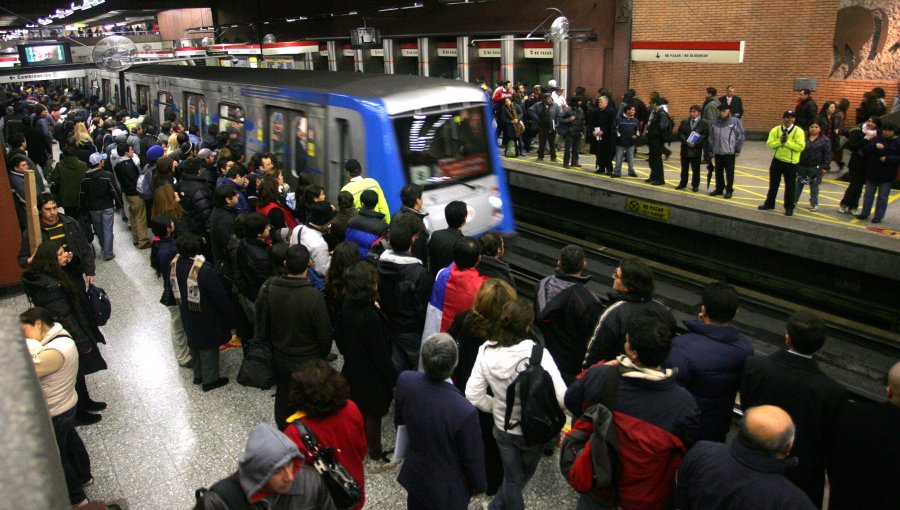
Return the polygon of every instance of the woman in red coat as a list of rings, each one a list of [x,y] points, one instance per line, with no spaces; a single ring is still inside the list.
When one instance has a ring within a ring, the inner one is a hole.
[[[311,431],[322,447],[333,447],[336,452],[336,460],[340,462],[354,478],[363,490],[363,498],[351,510],[359,510],[365,505],[365,491],[363,462],[367,452],[367,445],[363,417],[355,403],[349,399],[350,389],[344,377],[323,360],[314,360],[303,364],[291,377],[290,390],[293,405],[298,411],[287,419],[288,427],[283,431],[298,447],[305,457],[305,462],[312,465],[313,459],[308,453],[295,422],[300,420]]]

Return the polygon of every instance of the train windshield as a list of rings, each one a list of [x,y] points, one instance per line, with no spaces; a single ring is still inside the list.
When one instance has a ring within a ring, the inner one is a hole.
[[[491,173],[490,145],[482,106],[437,113],[419,114],[395,117],[394,124],[408,182],[421,185],[426,189],[474,179]]]

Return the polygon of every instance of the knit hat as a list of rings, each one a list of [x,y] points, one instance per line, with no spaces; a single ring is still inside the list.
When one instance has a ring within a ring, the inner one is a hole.
[[[146,158],[148,162],[155,162],[159,158],[163,156],[164,152],[163,147],[159,145],[155,145],[150,147],[147,151]]]
[[[336,214],[333,207],[329,201],[323,201],[313,204],[307,211],[307,218],[308,222],[314,225],[323,226],[332,221]]]

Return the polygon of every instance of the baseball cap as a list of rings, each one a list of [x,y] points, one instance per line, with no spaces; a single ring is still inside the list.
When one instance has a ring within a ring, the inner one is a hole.
[[[92,167],[99,165],[101,161],[106,160],[108,156],[104,153],[94,152],[89,158],[90,163]]]
[[[214,154],[209,148],[202,148],[197,154],[198,158],[204,159]]]
[[[797,117],[796,116],[794,112],[790,110],[788,110],[783,113],[783,118],[789,118],[787,117],[793,118]]]

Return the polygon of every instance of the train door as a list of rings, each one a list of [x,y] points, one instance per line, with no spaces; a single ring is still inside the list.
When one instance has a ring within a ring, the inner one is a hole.
[[[207,118],[208,114],[204,95],[193,93],[185,93],[185,106],[186,104],[185,122],[188,128],[192,126],[197,126],[201,137],[205,134],[207,125]]]
[[[327,142],[328,156],[328,170],[326,174],[326,192],[329,196],[336,197],[339,190],[349,181],[343,168],[346,161],[350,159],[356,159],[360,162],[363,169],[363,175],[369,174],[366,158],[366,144],[364,127],[359,113],[353,110],[337,107],[330,107],[329,114]]]
[[[235,157],[239,157],[245,154],[246,134],[246,123],[244,110],[239,104],[221,102],[218,107],[219,127],[220,132],[228,132],[230,141],[228,146],[233,149],[232,152]]]
[[[298,110],[269,107],[267,114],[268,118],[267,129],[269,144],[268,150],[282,163],[282,169],[286,179],[291,187],[296,189],[299,176],[302,172],[307,171],[317,174],[317,181],[328,180],[322,178],[321,154],[318,138],[321,113],[319,108],[313,107],[303,110]]]
[[[175,104],[173,95],[167,91],[158,91],[158,102],[159,106],[158,111],[159,116],[158,121],[161,125],[166,120],[166,116],[174,112]]]
[[[139,110],[142,107],[147,107],[147,111],[146,115],[150,116],[152,115],[150,99],[150,87],[145,85],[136,84],[137,100],[137,106]]]

